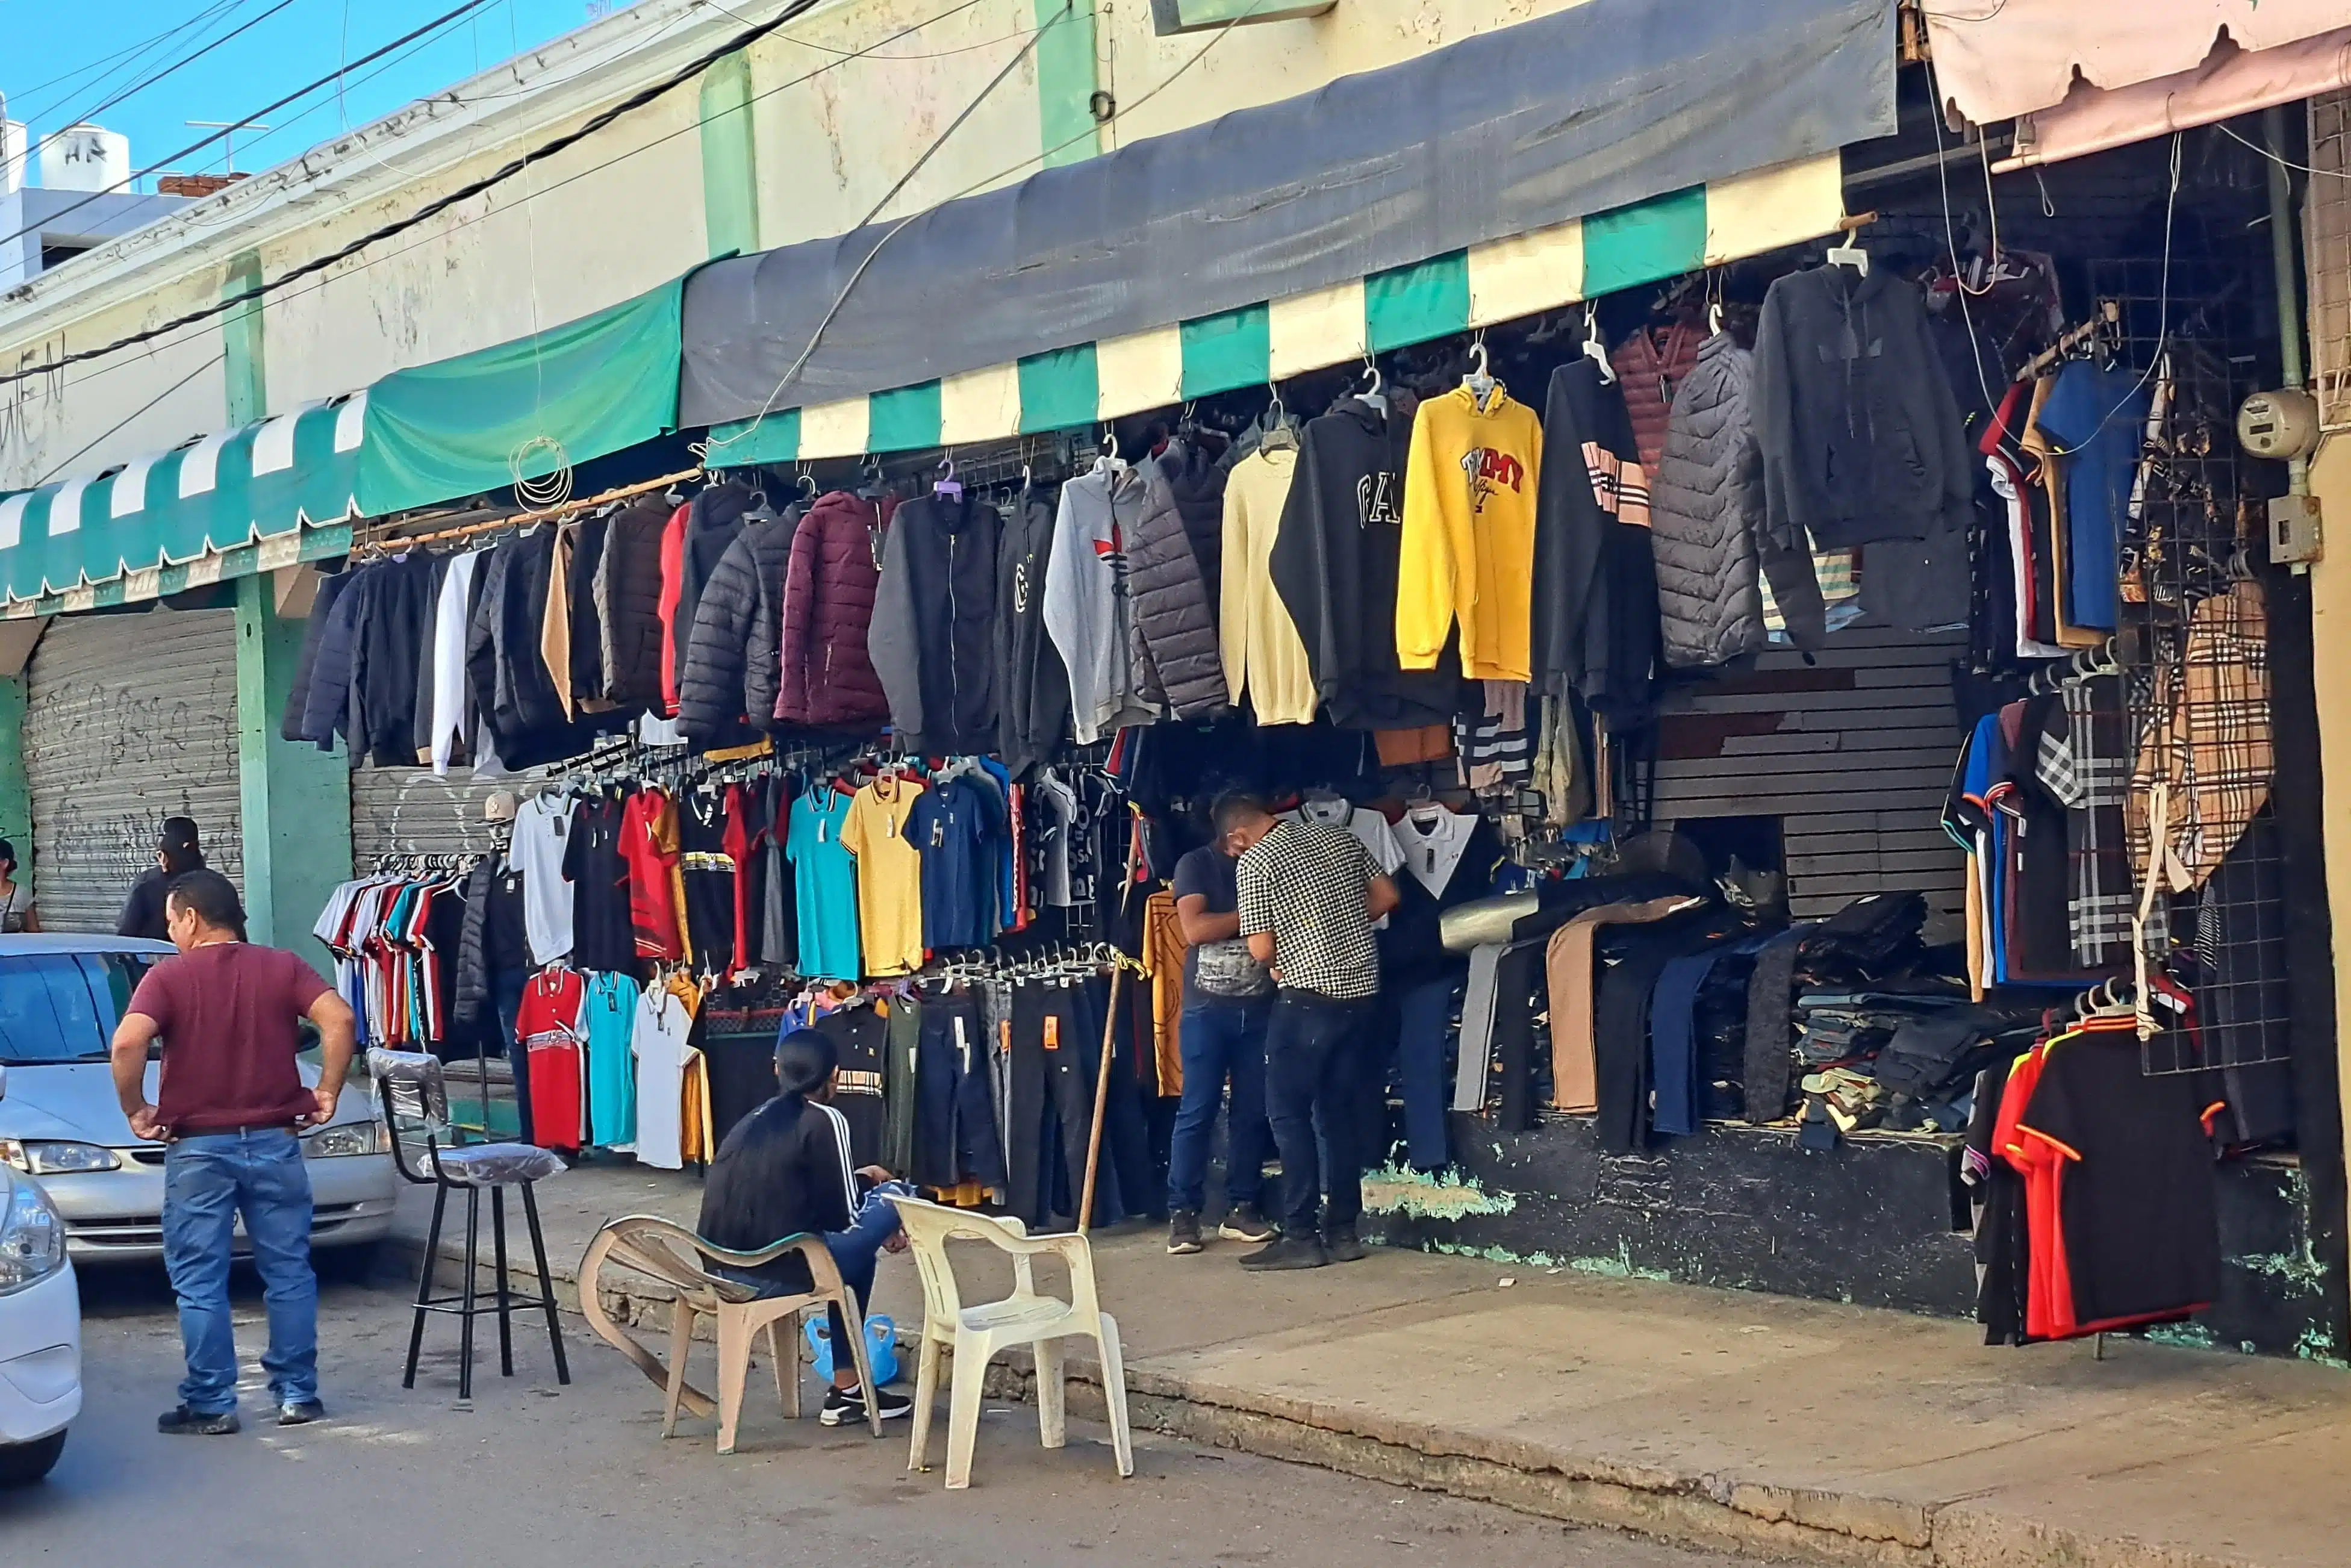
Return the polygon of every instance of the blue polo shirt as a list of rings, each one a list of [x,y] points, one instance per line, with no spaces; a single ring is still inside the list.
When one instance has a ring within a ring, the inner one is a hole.
[[[2143,445],[2150,399],[2138,376],[2120,365],[2101,367],[2085,360],[2064,364],[2038,416],[2038,427],[2060,450],[2064,488],[2068,576],[2066,601],[2070,622],[2083,628],[2110,631],[2118,625],[2119,547]]]
[[[927,789],[914,806],[906,821],[906,839],[920,853],[925,946],[935,953],[952,948],[985,946],[995,939],[997,891],[995,842],[1004,822],[992,789],[970,778],[958,777]]]

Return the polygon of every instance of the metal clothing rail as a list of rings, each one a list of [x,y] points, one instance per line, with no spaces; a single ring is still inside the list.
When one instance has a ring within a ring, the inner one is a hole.
[[[364,547],[409,549],[467,538],[509,527],[524,527],[541,522],[565,522],[601,507],[704,477],[705,470],[697,466],[626,486],[622,486],[543,511],[522,509],[504,511],[459,526],[410,536],[380,531],[359,542]]]

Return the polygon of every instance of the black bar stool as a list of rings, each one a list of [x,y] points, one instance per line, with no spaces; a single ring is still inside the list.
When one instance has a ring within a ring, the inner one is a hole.
[[[432,1054],[377,1049],[368,1051],[368,1066],[391,1135],[395,1166],[404,1180],[435,1188],[434,1204],[415,1302],[402,1387],[413,1387],[427,1313],[450,1312],[461,1317],[460,1399],[471,1398],[475,1317],[493,1307],[476,1301],[480,1197],[486,1189],[490,1198],[501,1374],[513,1376],[511,1314],[515,1308],[544,1311],[559,1384],[569,1384],[568,1361],[532,1186],[567,1168],[552,1151],[520,1143],[461,1144],[455,1141],[443,1063]],[[463,1191],[466,1202],[466,1251],[462,1291],[435,1297],[433,1282],[444,1214],[451,1191]],[[513,1295],[508,1281],[504,1191],[518,1186],[540,1286],[537,1297]]]

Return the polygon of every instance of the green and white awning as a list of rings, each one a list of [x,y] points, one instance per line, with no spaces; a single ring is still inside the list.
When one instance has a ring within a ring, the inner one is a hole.
[[[141,458],[99,475],[0,497],[0,588],[5,588],[5,618],[53,614],[148,600],[296,562],[344,554],[349,549],[367,399],[364,392],[312,405]]]
[[[1843,214],[1840,155],[1828,154],[1719,181],[1365,277],[1350,284],[841,402],[795,408],[711,427],[708,465],[734,467],[964,444],[1079,427],[1215,393],[1267,383],[1773,250],[1834,233]]]

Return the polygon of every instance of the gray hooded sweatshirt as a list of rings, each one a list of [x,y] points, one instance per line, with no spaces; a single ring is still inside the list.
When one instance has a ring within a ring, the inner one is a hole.
[[[1099,468],[1063,484],[1044,589],[1045,626],[1069,671],[1074,734],[1079,745],[1092,745],[1123,726],[1155,723],[1161,712],[1140,696],[1131,651],[1132,619],[1126,579],[1125,538],[1150,500],[1150,486],[1141,474],[1130,468],[1113,474]]]

